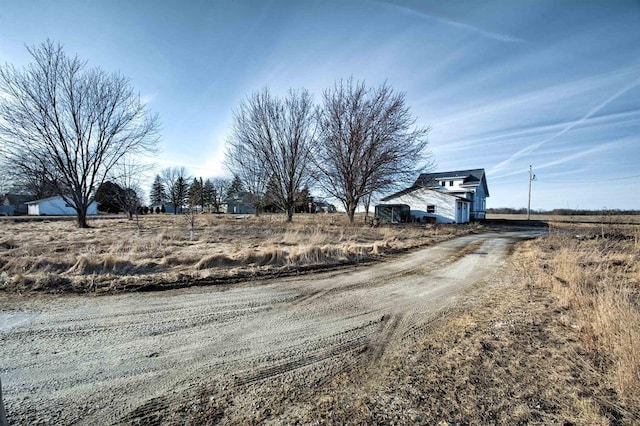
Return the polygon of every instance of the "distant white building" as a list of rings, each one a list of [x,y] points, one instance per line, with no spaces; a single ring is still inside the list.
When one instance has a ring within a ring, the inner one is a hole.
[[[77,211],[60,196],[55,196],[48,198],[27,202],[28,212],[29,215],[76,215]],[[88,215],[97,215],[98,211],[97,206],[99,205],[94,201],[89,204],[87,212]]]
[[[435,173],[422,173],[411,187],[381,199],[382,205],[409,205],[411,216],[418,219],[432,218],[439,223],[464,223],[477,219],[484,219],[486,215],[486,199],[489,195],[484,169],[458,171]]]

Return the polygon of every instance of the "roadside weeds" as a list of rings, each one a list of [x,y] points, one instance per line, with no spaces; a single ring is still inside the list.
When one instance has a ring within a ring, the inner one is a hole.
[[[434,244],[458,236],[481,231],[481,226],[473,224],[453,226],[439,225],[373,227],[363,223],[349,224],[344,214],[328,215],[299,215],[294,223],[286,223],[282,215],[249,216],[240,218],[228,215],[202,215],[197,218],[197,227],[193,238],[184,228],[183,217],[168,215],[150,215],[141,219],[141,230],[125,219],[95,220],[91,229],[77,229],[72,222],[33,222],[4,223],[0,230],[0,290],[8,294],[38,293],[75,293],[108,294],[121,292],[159,290],[198,285],[213,285],[265,277],[270,278],[344,266],[370,261],[409,250]]]
[[[502,424],[629,425],[640,423],[639,414],[637,348],[638,317],[637,300],[638,246],[634,239],[611,240],[581,239],[566,233],[517,244],[510,267],[496,274],[496,280],[472,291],[455,309],[440,313],[427,327],[416,334],[405,333],[400,341],[388,347],[380,360],[363,356],[361,361],[321,383],[294,383],[291,377],[278,377],[268,383],[252,385],[238,392],[241,396],[230,396],[215,386],[203,387],[197,402],[176,417],[188,424],[210,423],[275,424]],[[597,264],[590,265],[590,256],[596,256]]]

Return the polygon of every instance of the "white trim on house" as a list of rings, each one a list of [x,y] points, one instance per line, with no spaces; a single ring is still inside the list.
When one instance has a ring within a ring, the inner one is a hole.
[[[489,192],[484,169],[472,169],[468,170],[450,171],[438,173],[424,173],[420,175],[414,183],[413,187],[424,187],[437,190],[459,196],[467,199],[471,202],[470,209],[470,219],[484,219],[486,216],[486,198],[489,197]]]

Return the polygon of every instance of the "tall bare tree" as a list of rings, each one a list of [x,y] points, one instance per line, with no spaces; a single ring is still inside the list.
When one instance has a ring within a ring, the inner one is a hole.
[[[210,197],[210,204],[216,212],[220,212],[221,207],[225,200],[228,192],[231,186],[231,180],[226,178],[220,177],[216,177],[206,181],[210,183],[210,189],[206,192]],[[205,188],[209,188],[206,182],[205,183]]]
[[[285,98],[279,98],[272,95],[267,88],[248,97],[235,111],[232,135],[229,141],[229,149],[232,161],[239,157],[243,160],[232,169],[237,174],[249,158],[260,165],[268,181],[276,182],[277,187],[273,194],[274,200],[287,214],[287,221],[292,221],[298,192],[312,181],[312,163],[315,144],[315,127],[314,107],[311,96],[307,90],[290,90]]]
[[[235,175],[234,180],[242,181],[242,189],[241,194],[234,192],[236,196],[242,195],[245,201],[253,205],[256,216],[259,215],[260,205],[265,192],[267,183],[269,178],[269,171],[266,165],[248,149],[244,146],[239,144],[229,144],[225,156],[225,164],[230,171]]]
[[[108,73],[99,68],[87,66],[87,62],[65,54],[61,45],[48,40],[39,46],[27,48],[33,59],[32,63],[22,69],[10,65],[0,66],[0,153],[23,174],[44,172],[46,180],[56,184],[56,192],[77,211],[77,225],[82,228],[87,227],[87,209],[96,190],[116,163],[127,153],[151,153],[156,146],[159,123],[157,116],[150,114],[138,95],[133,91],[130,81],[119,73]]]
[[[418,172],[432,166],[431,156],[427,149],[427,136],[429,128],[416,127],[403,93],[396,93],[386,83],[377,88],[367,88],[364,82],[346,81],[341,80],[323,94],[323,104],[318,113],[319,131],[318,153],[315,157],[317,168],[320,172],[318,183],[329,194],[342,202],[352,223],[358,205],[364,197],[399,186],[414,178]]]
[[[124,156],[110,172],[110,181],[117,185],[121,189],[114,194],[114,200],[121,210],[127,213],[129,220],[133,219],[135,214],[138,228],[139,228],[138,212],[142,204],[143,193],[142,182],[146,180],[146,173],[150,170],[151,166],[138,162],[133,156]]]
[[[162,178],[167,191],[169,203],[174,209],[174,214],[178,214],[182,209],[187,199],[189,186],[189,181],[191,178],[187,173],[185,167],[174,167],[165,169],[162,172]]]

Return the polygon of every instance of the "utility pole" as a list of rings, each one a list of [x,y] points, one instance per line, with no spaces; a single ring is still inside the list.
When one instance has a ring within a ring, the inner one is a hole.
[[[532,186],[531,182],[536,179],[536,177],[532,170],[532,166],[530,164],[529,173],[529,182],[528,201],[527,216],[527,220],[530,220],[530,216],[531,196],[531,186]]]

